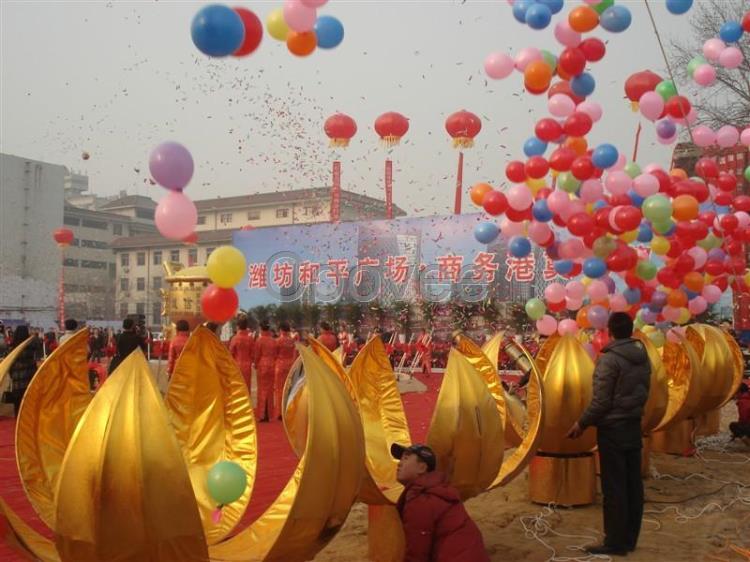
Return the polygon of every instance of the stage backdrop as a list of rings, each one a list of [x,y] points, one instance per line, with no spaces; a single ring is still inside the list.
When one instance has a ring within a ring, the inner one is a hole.
[[[488,245],[477,242],[473,234],[475,224],[488,219],[479,213],[389,220],[364,221],[261,228],[234,232],[233,244],[244,253],[248,263],[247,274],[237,289],[242,309],[284,302],[316,303],[321,304],[355,300],[363,302],[425,299],[443,301],[453,298],[480,301],[490,295],[506,300],[522,300],[535,295],[555,277],[551,263],[538,251],[526,258],[519,259],[507,257],[507,241],[501,236]]]

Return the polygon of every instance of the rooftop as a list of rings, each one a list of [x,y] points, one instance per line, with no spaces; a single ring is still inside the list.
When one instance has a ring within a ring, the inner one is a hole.
[[[158,205],[150,197],[139,195],[126,195],[126,196],[115,199],[106,203],[101,206],[101,210],[135,207],[141,207],[153,209]]]
[[[114,249],[130,249],[160,247],[177,247],[185,244],[182,242],[169,240],[158,234],[149,234],[118,238],[112,241],[111,246]],[[221,230],[201,231],[196,232],[198,243],[207,243],[232,242],[232,233],[238,229],[225,229]]]

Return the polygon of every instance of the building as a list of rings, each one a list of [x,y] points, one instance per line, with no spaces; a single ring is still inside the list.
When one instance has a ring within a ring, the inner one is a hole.
[[[312,188],[306,189],[195,201],[198,212],[197,241],[193,244],[171,241],[155,234],[119,238],[111,244],[115,254],[116,280],[115,312],[120,318],[130,314],[144,314],[150,326],[160,326],[161,300],[160,291],[164,285],[164,262],[170,262],[190,266],[204,264],[215,247],[232,243],[232,233],[238,229],[324,222],[330,221],[330,188]],[[341,191],[341,216],[343,221],[377,219],[385,218],[385,205],[384,201],[346,191]],[[405,216],[405,212],[394,205],[394,216]]]

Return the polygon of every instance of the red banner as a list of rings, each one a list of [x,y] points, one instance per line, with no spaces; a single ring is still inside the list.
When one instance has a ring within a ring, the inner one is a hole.
[[[341,165],[340,161],[333,161],[332,178],[331,209],[331,222],[340,222],[340,208],[341,186]]]
[[[386,219],[393,219],[393,210],[392,191],[393,187],[392,164],[392,160],[388,159],[385,162],[385,191],[386,213]]]

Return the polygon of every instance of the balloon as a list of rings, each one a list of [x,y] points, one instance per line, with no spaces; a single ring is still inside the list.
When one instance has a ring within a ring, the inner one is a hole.
[[[535,201],[532,207],[532,215],[536,221],[545,222],[552,220],[553,216],[553,212],[549,208],[547,200],[542,199]]]
[[[560,12],[564,5],[564,0],[537,0],[538,2],[547,6],[550,10],[552,14],[556,14]]]
[[[578,331],[578,327],[575,320],[569,319],[564,319],[559,322],[558,327],[558,333],[562,336],[569,335],[574,336]]]
[[[653,91],[649,91],[642,95],[639,101],[639,107],[641,114],[649,120],[654,121],[660,117],[663,113],[665,103],[662,97],[657,93]]]
[[[279,41],[286,41],[289,32],[289,28],[284,20],[283,9],[279,8],[270,12],[266,20],[266,28],[269,34],[275,39]]]
[[[591,129],[593,125],[593,119],[588,114],[581,111],[576,111],[566,119],[563,126],[563,130],[566,135],[577,137],[581,137],[587,134]]]
[[[245,491],[247,486],[247,475],[239,464],[229,461],[220,461],[211,468],[207,476],[207,488],[212,499],[220,506],[229,504],[241,498]]]
[[[640,197],[646,197],[658,193],[659,189],[659,183],[656,177],[650,174],[642,174],[633,179],[633,189]]]
[[[151,151],[149,158],[149,169],[152,177],[158,184],[168,189],[180,191],[185,188],[191,179],[194,171],[194,165],[192,157],[187,148],[176,142],[169,141],[160,144]]]
[[[578,190],[580,186],[580,182],[569,172],[563,172],[558,175],[558,181],[557,185],[559,189],[569,193],[574,193]]]
[[[523,234],[524,228],[523,224],[519,222],[514,222],[506,217],[501,222],[501,231],[503,235],[507,238],[517,235]]]
[[[226,322],[232,318],[235,314],[239,303],[236,291],[232,288],[221,288],[213,284],[209,284],[204,290],[201,296],[201,309],[206,318],[213,322],[222,323]]]
[[[515,19],[520,23],[525,24],[526,22],[526,13],[533,3],[533,0],[515,0],[512,4],[512,12]]]
[[[530,319],[535,320],[539,320],[543,318],[545,314],[546,308],[544,304],[540,299],[536,298],[531,298],[526,302],[525,306],[525,310]]]
[[[640,210],[632,206],[622,206],[615,210],[614,221],[618,228],[624,231],[632,231],[638,228],[642,219],[642,215]]]
[[[708,304],[706,300],[702,296],[698,296],[688,302],[688,309],[690,313],[694,315],[698,315],[706,311]]]
[[[597,122],[601,119],[603,112],[601,105],[599,103],[589,100],[585,100],[587,101],[582,102],[577,106],[576,111],[587,115],[591,118],[593,122]]]
[[[566,292],[566,296],[571,299],[578,300],[583,299],[585,292],[585,288],[583,284],[579,281],[570,281],[565,288]]]
[[[545,314],[542,318],[536,321],[536,327],[540,334],[544,336],[550,336],[556,332],[557,328],[557,322],[555,318],[549,315]]]
[[[593,8],[583,5],[585,6],[579,6],[570,11],[568,15],[568,23],[571,29],[579,33],[589,32],[596,28],[599,23],[599,15]]]
[[[194,204],[185,194],[180,191],[169,191],[159,202],[155,211],[155,223],[160,233],[166,238],[181,241],[190,235],[195,229],[197,222],[197,210]]]
[[[568,47],[562,51],[559,57],[558,65],[567,75],[575,76],[583,72],[586,65],[586,58],[582,51],[575,47]]]
[[[507,200],[510,207],[516,210],[521,211],[527,209],[532,205],[533,199],[528,187],[524,185],[520,184],[519,185],[515,185],[510,188],[507,193]]]
[[[535,134],[537,138],[544,142],[552,142],[557,140],[563,135],[563,127],[555,119],[549,118],[543,118],[536,123],[535,130]]]
[[[622,5],[615,5],[608,8],[601,14],[599,24],[600,22],[601,27],[610,32],[617,33],[624,31],[629,27],[632,21],[632,16],[630,10],[626,7]]]
[[[582,41],[579,47],[588,62],[597,62],[603,58],[606,52],[606,46],[602,41],[595,37],[591,37]]]
[[[316,34],[312,31],[300,32],[290,31],[286,41],[288,50],[293,54],[300,57],[304,57],[310,55],[316,49]]]
[[[530,137],[524,144],[523,149],[524,153],[527,157],[543,155],[547,148],[547,143],[543,142],[539,139],[535,137]]]
[[[544,60],[537,60],[529,63],[524,70],[524,79],[526,88],[532,92],[530,93],[536,93],[540,91],[544,91],[549,87],[552,77],[552,69]]]
[[[725,68],[730,69],[738,68],[743,63],[743,56],[742,51],[736,47],[727,47],[720,53],[719,60],[719,64]]]
[[[565,297],[565,290],[564,286],[559,283],[554,282],[547,286],[544,290],[544,296],[547,301],[551,303],[558,303],[563,301]]]
[[[540,30],[545,28],[550,24],[552,13],[549,7],[542,3],[534,3],[526,10],[525,19],[526,24],[533,29]]]
[[[724,42],[717,38],[711,38],[704,42],[703,49],[703,53],[707,60],[711,62],[718,62],[721,53],[726,47]]]
[[[475,239],[482,244],[489,244],[495,240],[499,233],[497,225],[492,222],[481,222],[476,225],[474,232]]]
[[[543,58],[540,50],[533,47],[528,47],[521,50],[517,55],[515,61],[515,68],[521,72],[525,71],[526,67],[532,62],[542,60]]]
[[[556,117],[566,117],[572,114],[575,110],[576,104],[569,96],[562,94],[556,94],[548,99],[548,109],[551,114]]]
[[[679,195],[673,199],[672,204],[673,209],[672,214],[675,220],[682,221],[688,221],[698,217],[699,209],[698,201],[692,195]]]
[[[540,245],[546,242],[552,234],[550,227],[544,222],[540,222],[535,220],[529,224],[527,230],[528,236],[531,240]]]
[[[694,77],[695,70],[700,66],[707,63],[706,59],[703,56],[699,55],[694,57],[689,62],[687,66],[687,71],[690,76]]]
[[[609,316],[607,309],[599,305],[593,305],[589,307],[587,317],[589,322],[593,328],[600,329],[606,328]]]
[[[283,7],[283,13],[284,19],[290,30],[300,33],[312,31],[317,19],[317,10],[304,4],[299,0],[286,0]]]
[[[675,15],[681,15],[687,12],[692,6],[694,0],[666,0],[666,7],[669,12]]]
[[[231,246],[222,246],[215,249],[210,255],[206,263],[208,275],[212,282],[220,288],[232,288],[240,282],[245,274],[247,265],[243,253],[237,249]]]
[[[597,146],[592,155],[592,160],[595,166],[602,169],[610,168],[617,162],[618,154],[617,148],[610,144],[604,144]]]
[[[526,173],[529,178],[538,179],[545,177],[549,169],[549,166],[546,160],[541,156],[532,156],[527,162],[525,167]]]
[[[677,94],[676,88],[673,82],[668,80],[664,80],[656,86],[655,90],[663,99],[666,102],[671,98]]]
[[[554,34],[558,42],[567,47],[575,47],[581,43],[581,35],[570,27],[569,22],[562,20],[555,25]]]
[[[321,7],[326,4],[329,0],[300,0],[302,4],[310,8],[316,8]]]
[[[589,258],[584,261],[583,268],[583,273],[588,277],[594,279],[601,277],[606,273],[607,266],[603,260],[599,258]]]
[[[332,49],[336,47],[343,41],[344,35],[344,28],[340,20],[332,16],[324,15],[317,18],[314,26],[314,30],[317,42],[317,46],[323,49]]]
[[[501,79],[505,78],[511,74],[514,68],[515,64],[511,57],[504,53],[496,53],[498,52],[489,54],[485,59],[484,66],[486,74],[493,79]]]
[[[511,255],[518,258],[526,257],[530,254],[532,249],[529,241],[527,238],[520,236],[514,236],[509,240],[508,245],[508,250]]]
[[[701,293],[702,297],[710,304],[714,304],[720,300],[722,293],[721,289],[715,285],[709,284],[710,285],[705,285]]]
[[[485,211],[492,216],[496,216],[502,214],[507,209],[508,205],[507,199],[503,193],[495,190],[492,190],[484,195],[482,205]]]
[[[595,86],[595,81],[592,75],[586,72],[584,72],[579,75],[574,77],[570,82],[571,89],[577,96],[585,97],[593,93]]]
[[[493,191],[493,187],[486,183],[476,183],[470,190],[470,197],[473,203],[478,206],[482,206],[484,198],[489,192]]]
[[[245,32],[243,21],[238,13],[227,6],[213,4],[200,9],[193,19],[191,27],[191,36],[194,44],[204,54],[214,57],[222,57],[230,55],[239,49],[243,43]]]
[[[263,27],[261,22],[255,13],[248,9],[244,8],[234,8],[234,11],[238,14],[242,21],[244,28],[244,39],[238,50],[232,53],[234,57],[247,56],[257,49],[261,42],[263,34]]]
[[[665,109],[670,116],[679,119],[685,118],[689,113],[691,109],[691,104],[684,96],[675,95],[668,100],[665,105]]]
[[[741,143],[745,146],[750,146],[750,127],[747,127],[742,131],[740,139]]]
[[[736,145],[739,140],[739,131],[734,127],[729,125],[725,125],[716,132],[716,142],[720,147],[725,148]]]
[[[704,148],[709,146],[713,144],[716,140],[716,135],[708,126],[700,125],[692,129],[692,137],[695,144],[699,147]]]
[[[673,137],[676,133],[676,128],[675,123],[668,119],[663,119],[657,123],[656,128],[656,132],[659,139],[669,139]]]
[[[714,68],[709,64],[702,64],[696,68],[693,74],[693,78],[695,82],[699,85],[704,86],[708,86],[714,83],[716,78],[716,72]]]
[[[739,41],[743,34],[743,30],[741,24],[736,21],[726,21],[721,27],[719,31],[719,36],[721,40],[727,43],[730,43]]]

